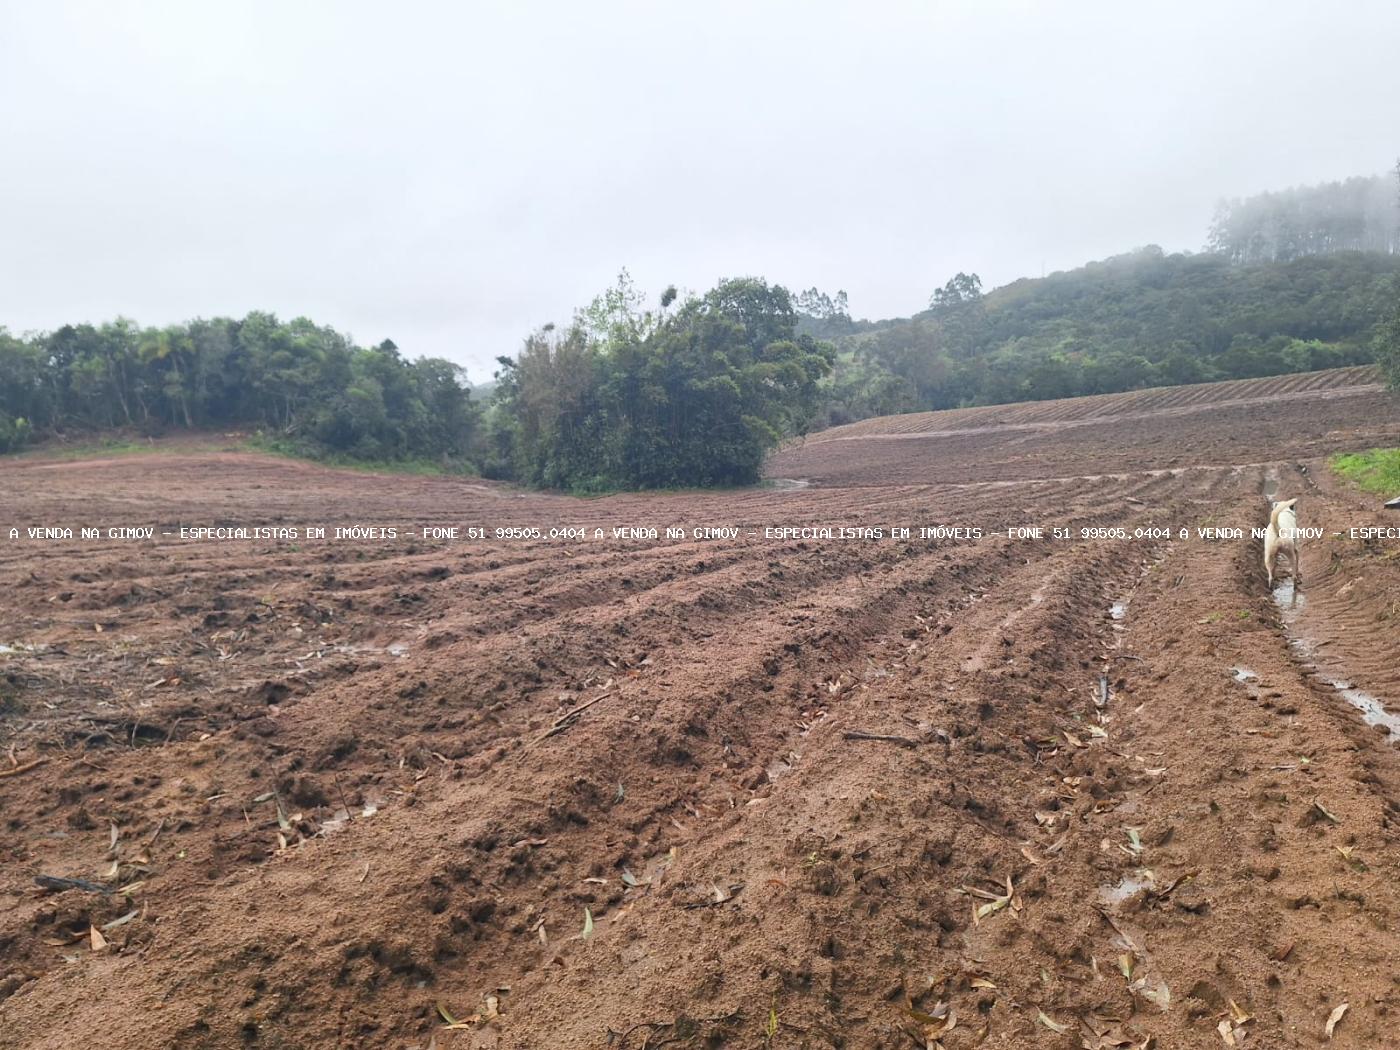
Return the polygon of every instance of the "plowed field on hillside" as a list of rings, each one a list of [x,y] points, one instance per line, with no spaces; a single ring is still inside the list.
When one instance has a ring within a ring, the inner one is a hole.
[[[527,1048],[796,1047],[1225,1047],[1316,1047],[1337,1008],[1332,1046],[1400,1046],[1400,755],[1352,701],[1400,704],[1400,543],[1334,534],[1399,520],[1327,473],[1326,453],[1400,442],[1400,408],[1364,373],[1316,385],[1176,393],[1169,402],[1046,416],[1043,406],[1003,406],[977,424],[903,434],[910,420],[871,421],[811,439],[774,457],[769,473],[789,483],[741,492],[570,499],[459,479],[370,476],[233,451],[0,461],[0,1048]],[[1299,496],[1299,524],[1327,533],[1305,544],[1300,602],[1270,595],[1254,540],[1197,539],[1194,529],[1264,524],[1269,496]],[[397,526],[396,540],[179,540],[178,526],[307,526]],[[403,534],[426,525],[587,529],[585,538],[431,541]],[[155,526],[152,540],[3,538],[25,526]],[[764,538],[765,527],[882,528],[879,539]],[[684,539],[611,539],[613,526],[686,528]],[[121,888],[113,894],[35,884],[41,874]],[[921,538],[919,526],[981,528],[982,538]],[[1064,528],[1066,538],[1013,539],[1007,528]],[[695,527],[737,527],[734,538],[694,539]]]

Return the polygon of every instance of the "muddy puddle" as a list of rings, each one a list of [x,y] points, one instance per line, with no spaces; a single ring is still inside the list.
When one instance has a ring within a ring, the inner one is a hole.
[[[1137,893],[1155,888],[1155,876],[1150,870],[1140,869],[1136,873],[1124,875],[1117,884],[1106,884],[1099,887],[1099,897],[1104,904],[1117,904],[1127,900]]]
[[[768,478],[759,483],[761,487],[780,491],[793,491],[809,488],[811,480],[800,478]]]
[[[1400,738],[1400,715],[1387,711],[1383,703],[1373,696],[1355,687],[1346,679],[1326,679],[1344,698],[1361,712],[1363,719],[1368,725],[1385,727],[1393,737]]]
[[[1301,615],[1306,606],[1307,600],[1306,594],[1296,588],[1294,580],[1290,577],[1282,579],[1273,589],[1273,599],[1283,615],[1285,624],[1291,628]]]
[[[1329,666],[1319,655],[1317,643],[1307,633],[1305,612],[1307,605],[1306,595],[1296,588],[1293,579],[1283,579],[1274,589],[1273,598],[1281,613],[1290,648],[1306,666],[1313,669],[1349,703],[1358,710],[1367,725],[1385,727],[1393,739],[1400,739],[1400,713],[1389,711],[1380,699],[1356,687],[1341,669]],[[1234,668],[1236,680],[1245,681],[1239,672],[1248,670],[1243,668]]]

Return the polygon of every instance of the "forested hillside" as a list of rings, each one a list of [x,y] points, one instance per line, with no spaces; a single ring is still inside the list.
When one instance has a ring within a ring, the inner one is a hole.
[[[835,339],[842,353],[832,387],[827,421],[834,423],[896,412],[1115,392],[1151,386],[1270,375],[1376,361],[1380,326],[1396,302],[1400,255],[1356,252],[1302,257],[1285,262],[1237,263],[1220,253],[1168,254],[1152,247],[1039,279],[1024,279],[984,294],[975,275],[960,274],[935,294],[931,308],[913,317],[866,326],[843,319],[812,324],[812,329]]]
[[[1023,279],[985,293],[977,274],[959,273],[932,294],[928,309],[909,318],[871,323],[850,318],[844,293],[829,298],[813,288],[800,297],[803,331],[835,341],[840,351],[823,422],[834,423],[899,412],[1115,392],[1145,387],[1271,375],[1383,360],[1393,342],[1384,323],[1400,305],[1400,165],[1394,174],[1358,178],[1221,201],[1208,234],[1206,252],[1169,254],[1153,246],[1039,279]]]

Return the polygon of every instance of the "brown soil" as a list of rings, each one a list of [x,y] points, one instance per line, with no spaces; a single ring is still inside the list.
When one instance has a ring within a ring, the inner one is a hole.
[[[1400,707],[1400,544],[1328,537],[1305,546],[1303,607],[1285,619],[1265,586],[1257,542],[1243,541],[771,540],[696,541],[0,542],[0,746],[0,987],[0,1047],[326,1047],[909,1047],[954,1017],[939,1046],[1219,1048],[1233,1008],[1246,1047],[1317,1047],[1333,1008],[1349,1004],[1330,1042],[1344,1048],[1393,1046],[1400,1001],[1400,757],[1329,682],[1338,676]],[[1325,452],[1400,441],[1400,411],[1372,382],[1323,382],[1315,399],[1255,388],[1199,388],[1191,401],[1052,420],[1009,405],[996,420],[892,438],[905,419],[809,441],[774,458],[771,473],[809,487],[577,500],[452,479],[366,476],[249,454],[208,453],[0,463],[0,526],[233,524],[742,525],[1184,526],[1261,524],[1268,491],[1300,496],[1300,524],[1333,530],[1400,519],[1328,476]],[[37,886],[40,873],[136,888],[111,896]]]

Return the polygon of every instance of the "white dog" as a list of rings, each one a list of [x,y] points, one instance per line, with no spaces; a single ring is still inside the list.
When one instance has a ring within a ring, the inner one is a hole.
[[[1288,556],[1290,572],[1295,588],[1301,583],[1297,523],[1294,507],[1297,501],[1297,497],[1284,501],[1273,502],[1270,521],[1264,540],[1264,562],[1270,585],[1272,589],[1279,555],[1285,552]]]

